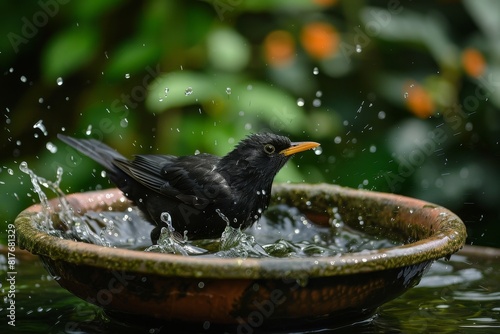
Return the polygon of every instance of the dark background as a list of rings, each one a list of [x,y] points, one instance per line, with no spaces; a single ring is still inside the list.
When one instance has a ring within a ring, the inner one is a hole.
[[[42,0],[25,3],[4,0],[0,5],[1,124],[0,139],[0,222],[7,224],[24,208],[39,200],[28,177],[18,169],[23,160],[39,175],[54,181],[58,165],[65,170],[61,186],[63,192],[76,192],[109,187],[98,166],[85,157],[71,158],[72,152],[55,137],[60,132],[79,137],[89,136],[106,142],[127,156],[137,153],[193,154],[196,150],[223,155],[247,134],[265,130],[288,135],[294,140],[314,140],[322,143],[322,152],[303,154],[289,163],[276,178],[277,182],[324,182],[379,191],[398,193],[438,203],[457,213],[468,226],[469,244],[499,247],[500,189],[500,18],[500,2],[488,1],[336,1],[332,0],[260,1],[161,1]]]

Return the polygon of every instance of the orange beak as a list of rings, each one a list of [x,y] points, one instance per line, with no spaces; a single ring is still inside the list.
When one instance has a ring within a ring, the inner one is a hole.
[[[314,142],[292,142],[290,147],[283,150],[278,153],[285,155],[286,156],[294,155],[293,154],[318,147],[321,144]]]

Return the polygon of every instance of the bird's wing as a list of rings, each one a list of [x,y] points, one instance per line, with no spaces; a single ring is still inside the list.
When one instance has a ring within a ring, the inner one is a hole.
[[[118,159],[113,160],[114,165],[136,181],[148,188],[158,193],[175,197],[176,193],[173,188],[170,194],[166,191],[168,188],[168,181],[162,178],[161,174],[161,170],[165,165],[172,164],[178,158],[174,156],[164,155],[136,155],[134,160]]]
[[[123,159],[118,159],[113,162],[116,166],[139,183],[156,192],[165,196],[177,199],[187,204],[197,207],[203,207],[211,200],[217,198],[225,197],[230,195],[230,190],[226,181],[222,175],[214,170],[219,158],[208,154],[200,154],[195,156],[189,156],[181,157],[158,155],[137,155],[134,160],[130,161]]]
[[[175,164],[165,165],[162,170],[163,177],[168,180],[169,184],[181,192],[176,197],[182,201],[200,208],[205,206],[210,202],[216,199],[229,198],[231,194],[231,190],[227,181],[219,172],[216,167],[220,159],[219,157],[208,154],[198,154],[200,155],[179,157]]]

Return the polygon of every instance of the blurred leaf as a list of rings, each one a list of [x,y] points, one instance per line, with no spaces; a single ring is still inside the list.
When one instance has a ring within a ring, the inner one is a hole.
[[[79,27],[68,30],[65,30],[53,38],[49,43],[43,55],[42,64],[43,78],[48,81],[52,81],[59,77],[63,77],[68,75],[90,62],[94,54],[96,53],[99,40],[97,30],[91,27]]]
[[[367,7],[362,10],[362,18],[366,27],[371,26],[374,31],[369,35],[397,42],[409,42],[420,43],[426,46],[440,65],[454,68],[458,66],[459,57],[458,50],[445,33],[444,25],[440,18],[432,13],[421,14],[408,10],[396,14],[392,14],[387,10],[374,7]],[[367,35],[367,39],[371,38]]]
[[[499,18],[500,8],[500,2],[496,0],[485,0],[479,1],[469,0],[465,0],[462,2],[475,22],[483,31],[487,35],[494,40],[498,40],[500,37],[500,22]]]
[[[211,32],[207,38],[208,59],[214,67],[222,70],[231,71],[238,71],[243,69],[248,63],[250,56],[250,51],[248,44],[243,37],[233,30],[225,28],[217,29]]]
[[[222,96],[223,91],[219,92],[215,88],[213,81],[209,80],[207,76],[199,73],[186,71],[165,74],[158,77],[149,87],[149,93],[146,101],[146,105],[149,111],[156,112],[163,112],[168,109],[176,107],[180,107],[202,102],[211,99]]]
[[[293,133],[298,133],[304,130],[304,125],[307,121],[306,117],[302,109],[298,107],[296,101],[289,95],[281,90],[259,82],[253,82],[234,90],[234,94],[239,97],[236,99],[232,99],[234,110],[241,110],[256,117],[262,117],[269,125],[272,132],[285,131]]]

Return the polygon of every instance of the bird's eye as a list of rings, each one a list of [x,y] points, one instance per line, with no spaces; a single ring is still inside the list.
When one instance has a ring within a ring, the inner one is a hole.
[[[271,144],[268,144],[264,145],[264,151],[268,154],[273,154],[275,151],[275,147]]]

